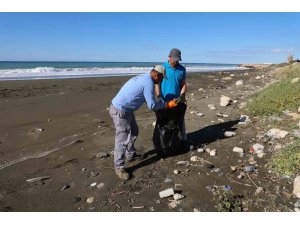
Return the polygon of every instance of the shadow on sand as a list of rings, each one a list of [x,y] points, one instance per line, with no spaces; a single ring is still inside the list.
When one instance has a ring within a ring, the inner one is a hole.
[[[188,139],[191,144],[196,148],[202,145],[202,144],[206,144],[206,145],[215,141],[219,139],[223,139],[225,138],[224,133],[226,131],[234,131],[237,129],[232,127],[237,124],[240,120],[231,120],[233,121],[229,121],[222,123],[211,125],[190,133],[188,133]],[[154,163],[160,160],[161,158],[156,155],[156,153],[155,149],[153,149],[143,154],[142,161],[137,164],[127,168],[128,173],[132,173],[136,170]],[[186,154],[190,151],[190,146],[188,145],[182,145],[175,154],[170,155],[169,157]]]

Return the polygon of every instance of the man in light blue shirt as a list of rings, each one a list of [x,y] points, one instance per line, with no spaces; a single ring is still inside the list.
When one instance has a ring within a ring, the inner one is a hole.
[[[114,156],[115,171],[121,180],[127,180],[131,177],[124,168],[125,166],[125,157],[130,160],[134,158],[136,154],[134,146],[135,141],[138,135],[138,127],[135,119],[134,112],[141,107],[143,103],[146,103],[149,109],[155,111],[165,108],[172,108],[177,105],[175,101],[164,102],[160,101],[156,102],[154,91],[154,85],[162,82],[164,76],[166,78],[164,74],[164,67],[160,65],[156,65],[151,71],[150,74],[145,74],[133,77],[125,83],[113,100],[109,110],[110,116],[112,117],[116,130]]]

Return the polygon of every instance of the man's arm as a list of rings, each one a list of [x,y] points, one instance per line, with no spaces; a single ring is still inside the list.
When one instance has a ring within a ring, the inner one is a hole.
[[[155,100],[155,96],[154,91],[155,87],[152,86],[154,85],[145,85],[144,88],[143,92],[146,102],[147,105],[150,110],[156,111],[161,109],[166,108],[166,103],[164,103],[161,101],[156,102]]]

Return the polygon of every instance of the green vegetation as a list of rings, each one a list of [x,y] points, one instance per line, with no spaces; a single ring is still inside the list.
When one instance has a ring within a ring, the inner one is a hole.
[[[280,115],[285,110],[296,110],[300,105],[300,82],[295,83],[291,83],[292,78],[300,77],[300,65],[293,65],[279,72],[279,76],[283,77],[279,82],[274,83],[267,87],[263,90],[257,93],[253,97],[253,101],[249,102],[246,108],[246,110],[250,112],[253,116],[272,115]]]
[[[241,212],[242,210],[242,208],[241,197],[233,194],[232,191],[226,191],[217,189],[214,193],[214,199],[216,202],[216,206],[215,206],[218,212]]]
[[[284,149],[282,149],[278,152],[277,152],[273,155],[270,164],[269,162],[269,167],[271,170],[279,175],[293,176],[300,172],[300,140],[296,140],[293,144]]]

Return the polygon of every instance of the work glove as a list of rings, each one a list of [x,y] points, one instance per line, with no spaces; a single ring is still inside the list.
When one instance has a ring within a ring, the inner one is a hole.
[[[172,100],[168,102],[167,102],[166,106],[167,104],[167,109],[169,109],[173,108],[177,106],[176,99],[174,99]]]

